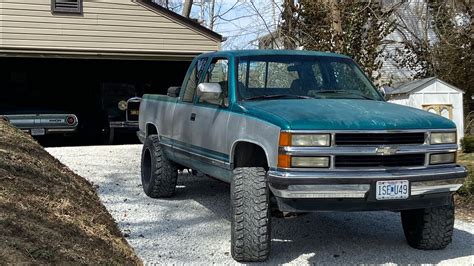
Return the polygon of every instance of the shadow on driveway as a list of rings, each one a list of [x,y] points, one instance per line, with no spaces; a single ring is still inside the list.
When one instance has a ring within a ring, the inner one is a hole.
[[[335,213],[325,212],[303,215],[293,219],[272,218],[272,252],[268,262],[274,264],[293,262],[320,263],[380,264],[385,263],[407,264],[412,263],[423,263],[436,264],[444,261],[473,255],[474,238],[471,225],[459,221],[454,232],[453,243],[444,250],[436,251],[424,251],[413,249],[405,242],[399,214],[390,212],[367,212]],[[128,199],[127,204],[134,205],[135,201],[143,208],[152,205],[159,205],[160,214],[149,221],[125,226],[137,230],[136,234],[147,236],[152,233],[157,237],[165,239],[170,232],[171,226],[173,234],[182,234],[189,242],[198,241],[188,246],[202,245],[202,239],[213,239],[223,243],[216,243],[224,250],[230,250],[230,230],[229,185],[213,179],[182,174],[179,177],[177,192],[173,198],[165,199],[146,199],[148,205],[144,206],[141,202],[145,196],[141,189],[139,176],[131,172],[121,175],[113,174],[106,179],[114,182],[109,184],[101,184],[102,188],[113,187],[122,179],[134,178],[136,182],[128,188],[122,188],[121,192],[136,197]],[[196,250],[183,250],[181,260],[194,261],[192,253]],[[114,190],[103,189],[101,197],[107,199],[107,193],[114,193]],[[211,253],[216,246],[209,246]],[[460,227],[471,229],[461,230]],[[203,206],[206,211],[202,211]]]

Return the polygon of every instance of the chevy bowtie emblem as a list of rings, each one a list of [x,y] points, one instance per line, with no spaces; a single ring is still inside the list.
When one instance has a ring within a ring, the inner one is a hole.
[[[376,148],[376,153],[382,155],[392,155],[397,153],[398,149],[398,147],[382,146],[384,147],[380,147]]]

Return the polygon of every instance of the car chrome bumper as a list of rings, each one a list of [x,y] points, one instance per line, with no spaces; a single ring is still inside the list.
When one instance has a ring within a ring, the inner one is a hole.
[[[61,134],[72,133],[77,131],[77,128],[49,128],[45,127],[47,128],[42,128],[40,129],[45,129],[45,135],[52,134]],[[20,128],[20,130],[29,134],[31,134],[31,128]]]
[[[457,191],[462,185],[463,178],[467,176],[467,172],[465,168],[459,165],[451,167],[429,168],[423,169],[371,171],[314,171],[310,172],[300,171],[268,171],[268,177],[269,185],[271,190],[276,197],[294,199],[306,199],[311,198],[318,199],[357,198],[361,199],[366,198],[374,188],[376,182],[382,180],[409,180],[411,185],[411,196],[440,193],[449,193]]]
[[[138,128],[139,126],[138,121],[111,121],[109,124],[110,128]]]

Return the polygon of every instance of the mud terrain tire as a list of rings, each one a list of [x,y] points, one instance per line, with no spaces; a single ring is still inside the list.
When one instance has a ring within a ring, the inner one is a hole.
[[[236,168],[233,173],[233,179],[231,185],[231,252],[232,256],[236,261],[243,262],[261,262],[266,260],[269,256],[271,244],[271,219],[269,202],[269,191],[266,180],[266,172],[263,168],[257,167],[245,167],[241,168]]]
[[[409,245],[414,248],[424,250],[436,250],[443,249],[451,243],[454,224],[454,207],[452,204],[445,206],[421,209],[401,211],[402,223],[406,239]]]
[[[160,198],[173,196],[175,192],[177,182],[178,170],[175,164],[167,159],[159,143],[159,139],[157,135],[151,135],[147,137],[143,147],[141,163],[141,177],[143,189],[146,195],[152,198]]]

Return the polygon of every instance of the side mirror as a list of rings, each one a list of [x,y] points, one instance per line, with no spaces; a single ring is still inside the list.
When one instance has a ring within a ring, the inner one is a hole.
[[[379,91],[382,96],[385,100],[387,100],[387,96],[385,90],[386,89],[381,88],[383,89],[379,89]]]
[[[395,89],[389,86],[385,85],[386,86],[383,86],[379,88],[379,92],[382,94],[383,98],[387,101],[391,98],[392,94],[392,93]]]
[[[219,105],[223,102],[221,97],[222,93],[222,89],[219,83],[200,83],[197,88],[197,96],[199,97],[199,101],[201,102],[205,102]]]
[[[179,96],[181,87],[169,87],[167,92],[167,96],[173,97],[177,97]]]

